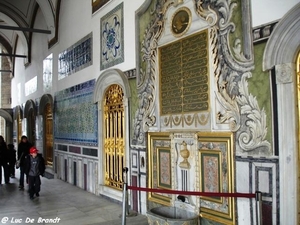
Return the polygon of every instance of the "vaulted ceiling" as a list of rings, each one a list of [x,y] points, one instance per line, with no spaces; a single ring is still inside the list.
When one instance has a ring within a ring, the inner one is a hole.
[[[3,47],[3,51],[0,55],[8,56],[12,61],[14,57],[22,57],[27,59],[27,61],[30,61],[30,54],[32,34],[35,32],[44,33],[48,38],[49,48],[57,41],[57,27],[59,15],[60,4],[61,0],[0,0],[0,43]],[[34,26],[38,10],[41,10],[43,16],[46,22],[48,28],[42,29],[36,29]],[[24,50],[23,54],[16,55],[15,53],[17,48],[18,40],[21,40],[22,46]]]

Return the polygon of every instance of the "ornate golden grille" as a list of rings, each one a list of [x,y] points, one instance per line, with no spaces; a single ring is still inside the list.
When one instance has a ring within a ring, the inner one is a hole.
[[[105,94],[104,111],[104,133],[105,137],[104,143],[105,159],[105,185],[107,185],[118,189],[122,189],[123,177],[122,170],[125,165],[125,154],[124,131],[124,113],[123,98],[124,94],[122,88],[118,85],[114,84],[109,87]]]

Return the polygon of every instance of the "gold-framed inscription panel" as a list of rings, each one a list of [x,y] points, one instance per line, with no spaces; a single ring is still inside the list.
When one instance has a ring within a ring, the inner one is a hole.
[[[234,134],[230,132],[201,132],[197,133],[199,157],[200,185],[200,192],[206,192],[233,193],[235,189],[234,186]],[[200,217],[206,218],[223,224],[228,224],[235,225],[236,221],[235,214],[235,208],[236,200],[232,197],[204,197],[200,197]],[[207,174],[209,170],[211,174]]]
[[[160,116],[177,115],[181,115],[193,113],[206,112],[210,110],[210,99],[209,60],[209,55],[208,30],[204,30],[166,45],[159,47],[158,51],[159,61],[159,68],[160,112]]]

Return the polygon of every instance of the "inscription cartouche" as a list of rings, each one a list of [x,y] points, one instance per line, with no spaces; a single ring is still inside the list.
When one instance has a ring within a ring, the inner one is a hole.
[[[185,7],[183,8],[181,8],[174,13],[171,24],[171,30],[174,35],[177,36],[183,35],[188,29],[190,25],[191,21],[191,13],[189,9]]]

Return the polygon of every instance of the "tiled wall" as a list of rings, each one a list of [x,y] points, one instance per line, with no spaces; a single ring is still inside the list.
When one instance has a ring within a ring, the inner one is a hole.
[[[69,88],[56,93],[55,95],[54,108],[54,138],[56,143],[63,143],[81,145],[94,146],[98,146],[98,115],[97,104],[94,104],[92,100],[95,83],[95,80],[91,80]]]
[[[78,71],[87,67],[88,66],[92,65],[92,33],[90,33],[79,41],[64,51],[59,54],[58,65],[58,78],[59,80],[64,78]]]

